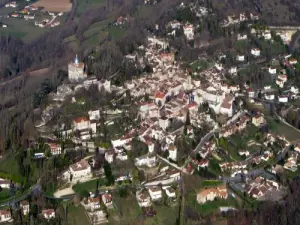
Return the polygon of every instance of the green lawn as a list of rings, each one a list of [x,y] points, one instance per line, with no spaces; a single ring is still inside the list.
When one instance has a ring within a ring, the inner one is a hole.
[[[76,12],[76,17],[80,17],[86,10],[96,7],[99,7],[99,4],[104,2],[104,0],[80,0],[82,1],[78,1],[78,4]]]
[[[207,62],[209,61],[203,60],[198,60],[190,64],[190,68],[191,68],[193,72],[199,71],[200,72],[206,69],[210,66],[211,63]]]
[[[115,204],[116,208],[117,215],[109,217],[109,224],[112,225],[134,224],[138,224],[140,223],[136,223],[140,220],[141,224],[142,224],[143,217],[141,217],[143,213],[137,202],[135,195],[131,194],[124,198],[119,197],[118,194],[113,196],[113,200]]]
[[[10,196],[8,189],[3,189],[0,193],[0,200],[8,199]]]
[[[68,208],[68,215],[67,213],[68,224],[73,225],[86,225],[90,224],[88,219],[85,213],[83,206],[78,206],[70,205]]]
[[[5,18],[7,19],[2,19],[2,23],[7,25],[7,28],[0,28],[0,35],[7,36],[5,35],[10,35],[16,38],[20,38],[21,39],[25,42],[29,42],[33,40],[51,29],[47,28],[40,28],[35,26],[33,21],[27,21],[23,19],[17,18]]]
[[[79,183],[75,185],[72,187],[75,192],[77,193],[83,190],[91,191],[95,191],[97,183],[98,178],[93,180],[87,181],[88,182]],[[106,179],[104,178],[100,178],[99,181],[99,187],[105,185],[106,181]]]
[[[230,196],[229,195],[228,199],[217,199],[213,201],[209,201],[204,204],[199,204],[196,199],[196,193],[188,193],[185,199],[186,199],[186,206],[190,207],[203,216],[205,216],[213,212],[216,212],[219,208],[220,207],[230,206],[231,207],[238,207],[238,203],[237,200]]]
[[[179,209],[179,205],[177,204],[176,206],[170,207],[163,205],[154,205],[154,210],[156,211],[157,215],[151,218],[146,218],[145,223],[147,225],[172,225],[176,224],[176,221],[178,217]]]
[[[127,31],[123,28],[114,26],[112,26],[108,28],[108,31],[112,38],[117,40],[118,39],[122,37],[126,32]]]
[[[300,139],[300,132],[280,122],[276,122],[274,119],[269,117],[268,119],[268,123],[271,130],[271,131],[280,135],[284,135],[288,140],[292,142]]]
[[[203,180],[201,184],[202,187],[213,187],[223,184],[223,181],[219,180]]]

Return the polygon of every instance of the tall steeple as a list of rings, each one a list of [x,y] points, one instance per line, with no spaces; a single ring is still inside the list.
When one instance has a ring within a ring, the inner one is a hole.
[[[80,63],[79,62],[77,54],[76,55],[74,62],[76,64]]]

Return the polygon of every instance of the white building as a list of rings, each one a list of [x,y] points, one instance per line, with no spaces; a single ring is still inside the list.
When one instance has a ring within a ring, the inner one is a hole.
[[[111,81],[109,80],[102,80],[98,82],[98,89],[100,92],[103,88],[106,92],[111,92]]]
[[[185,37],[186,35],[187,40],[193,40],[194,38],[194,26],[191,24],[187,24],[183,27],[184,33]]]
[[[265,30],[267,31],[263,32],[263,36],[265,40],[271,40],[272,37],[271,34],[270,30]]]
[[[229,69],[229,73],[232,74],[236,74],[237,72],[237,67],[232,67]]]
[[[78,59],[77,54],[74,62],[69,63],[68,66],[68,73],[69,81],[72,82],[78,82],[83,80],[87,78],[87,75],[84,70],[85,70],[84,63],[80,63]]]
[[[171,144],[168,149],[169,153],[169,157],[168,158],[174,161],[177,161],[177,149],[175,145],[173,144]]]
[[[88,198],[88,206],[92,212],[93,211],[100,209],[101,205],[100,207],[100,196],[92,198]]]
[[[54,155],[58,155],[62,153],[62,148],[60,144],[54,143],[47,143],[48,147],[49,146],[51,154]]]
[[[228,117],[232,117],[233,113],[233,105],[234,97],[230,96],[226,96],[221,105],[220,109],[220,113],[224,115],[227,115]]]
[[[147,154],[140,157],[136,158],[135,159],[135,165],[138,167],[143,166],[154,167],[156,165],[157,161],[156,155],[154,154]]]
[[[95,111],[90,111],[88,112],[89,118],[89,120],[99,120],[100,118],[100,110],[93,110]]]
[[[55,218],[55,213],[54,209],[45,209],[44,211],[43,209],[41,215],[46,219],[48,220],[54,218]]]
[[[160,187],[156,186],[155,187],[151,187],[148,189],[149,193],[150,196],[152,201],[156,201],[161,199],[162,197],[162,191]]]
[[[11,182],[8,180],[7,180],[0,178],[0,187],[3,188],[7,188],[7,190],[10,186]]]
[[[247,34],[238,34],[237,36],[237,40],[246,40],[247,38]]]
[[[288,101],[288,96],[284,95],[280,95],[282,96],[278,96],[278,101],[282,103],[287,103]]]
[[[223,185],[221,185],[215,188],[209,188],[201,190],[197,195],[197,202],[200,204],[202,204],[206,202],[207,201],[212,201],[217,197],[222,199],[226,199],[228,196],[228,192],[225,184]]]
[[[299,93],[299,89],[296,87],[292,86],[290,90],[292,93],[297,94]]]
[[[30,206],[28,201],[26,200],[24,200],[20,202],[20,208],[22,209],[23,215],[25,215],[29,214],[29,210]]]
[[[12,219],[11,214],[9,210],[0,210],[0,223],[5,222],[7,222],[11,220]]]
[[[107,193],[103,194],[101,197],[102,201],[107,208],[112,208],[113,206],[112,195]]]
[[[114,160],[114,151],[112,150],[109,150],[105,151],[105,159],[108,163],[112,163]]]
[[[80,118],[76,118],[73,123],[75,131],[76,130],[84,130],[89,129],[90,125],[90,122],[88,118],[84,117],[78,117]]]
[[[254,49],[251,49],[251,53],[252,55],[257,57],[260,56],[260,49],[256,48],[252,48]]]
[[[176,193],[174,189],[170,187],[166,187],[168,188],[163,188],[165,191],[166,195],[170,198],[176,198]]]
[[[269,70],[268,68],[270,74],[275,75],[276,73],[276,68],[270,67],[269,66]]]
[[[245,60],[245,56],[243,55],[237,55],[236,60],[240,62],[246,61]]]
[[[74,164],[70,165],[69,169],[71,174],[72,174],[73,178],[78,178],[91,176],[92,175],[91,171],[91,167],[88,163],[87,161],[83,160],[80,161]]]
[[[148,193],[142,190],[141,191],[137,191],[136,193],[136,197],[139,205],[141,207],[147,207],[151,206],[151,201],[150,197]]]

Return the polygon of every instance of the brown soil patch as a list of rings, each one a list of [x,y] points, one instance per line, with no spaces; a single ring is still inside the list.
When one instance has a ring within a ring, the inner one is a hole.
[[[41,7],[45,8],[43,9],[44,11],[59,12],[68,12],[70,11],[72,7],[72,2],[71,4],[70,0],[40,0],[33,4],[32,4],[33,6],[37,7]]]

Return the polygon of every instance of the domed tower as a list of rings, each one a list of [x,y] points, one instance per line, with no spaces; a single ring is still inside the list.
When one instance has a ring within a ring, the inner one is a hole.
[[[70,82],[75,83],[83,80],[87,78],[87,74],[85,72],[85,68],[84,63],[80,62],[79,61],[77,54],[73,62],[70,62],[68,65],[68,75]]]

